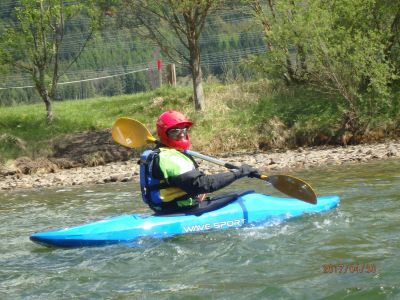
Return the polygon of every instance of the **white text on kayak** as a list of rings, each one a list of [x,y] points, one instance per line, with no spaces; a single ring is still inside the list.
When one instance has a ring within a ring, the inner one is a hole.
[[[198,224],[190,226],[184,226],[184,232],[186,233],[191,232],[195,232],[211,230],[216,229],[221,229],[241,227],[244,223],[244,219],[235,219],[237,220],[232,220],[216,222],[212,223]]]

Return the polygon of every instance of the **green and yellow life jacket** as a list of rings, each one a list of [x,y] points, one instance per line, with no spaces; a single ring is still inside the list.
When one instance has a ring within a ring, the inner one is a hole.
[[[181,152],[174,149],[166,148],[159,148],[154,150],[147,150],[143,152],[140,158],[140,182],[143,201],[156,211],[161,210],[163,206],[169,206],[176,205],[176,207],[186,207],[193,206],[195,203],[194,199],[187,194],[184,190],[172,185],[168,182],[168,178],[180,175],[189,171],[196,169],[197,166],[193,160]],[[154,162],[158,155],[158,165],[163,177],[162,179],[155,177],[153,173]]]

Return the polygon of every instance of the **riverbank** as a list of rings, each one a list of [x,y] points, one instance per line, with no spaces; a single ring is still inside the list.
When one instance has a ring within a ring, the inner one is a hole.
[[[320,166],[349,164],[366,162],[376,160],[384,160],[390,158],[400,158],[400,141],[396,140],[391,140],[380,143],[359,145],[343,147],[325,147],[299,148],[294,150],[244,153],[237,153],[228,155],[220,156],[224,161],[239,164],[247,163],[254,166],[267,173],[273,173],[288,172],[301,169],[307,169]],[[23,189],[42,188],[60,186],[67,186],[101,184],[113,182],[126,182],[139,180],[139,167],[137,163],[137,158],[133,158],[127,161],[116,162],[94,167],[79,167],[67,169],[55,170],[47,173],[25,174],[19,174],[3,175],[0,179],[0,191]],[[198,161],[201,169],[207,173],[214,173],[225,169],[224,168],[202,161]]]

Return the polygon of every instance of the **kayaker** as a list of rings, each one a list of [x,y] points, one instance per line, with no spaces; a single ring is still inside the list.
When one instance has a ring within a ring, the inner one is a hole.
[[[143,200],[157,213],[165,214],[186,211],[195,208],[205,198],[205,194],[216,191],[227,186],[236,180],[243,177],[259,177],[258,170],[248,165],[242,165],[239,169],[211,175],[206,175],[198,169],[196,161],[190,156],[182,152],[190,148],[189,130],[193,123],[185,116],[181,112],[170,110],[161,114],[156,122],[157,134],[161,143],[155,149],[146,151],[141,155],[140,164],[140,181]]]

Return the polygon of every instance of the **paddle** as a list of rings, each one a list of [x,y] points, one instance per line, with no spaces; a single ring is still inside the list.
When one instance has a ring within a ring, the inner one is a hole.
[[[150,143],[158,143],[158,142],[144,125],[138,121],[130,118],[123,117],[116,120],[112,128],[112,138],[120,145],[130,148],[135,148],[142,147]],[[278,190],[283,193],[289,196],[311,204],[317,204],[317,197],[311,186],[305,182],[295,177],[287,175],[261,175],[259,179],[265,180]],[[215,158],[208,156],[189,150],[185,150],[184,152],[189,155],[193,156],[230,169],[238,169],[238,166],[224,162]]]

